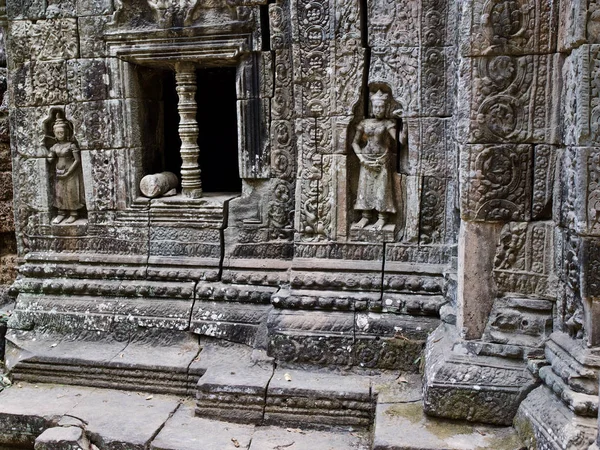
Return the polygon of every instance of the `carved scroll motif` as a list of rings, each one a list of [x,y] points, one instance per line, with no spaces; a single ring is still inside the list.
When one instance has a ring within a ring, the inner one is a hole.
[[[531,213],[531,160],[532,149],[530,145],[473,145],[466,148],[467,154],[462,160],[463,166],[461,170],[463,190],[463,214],[471,220],[505,220],[524,221],[529,220]]]

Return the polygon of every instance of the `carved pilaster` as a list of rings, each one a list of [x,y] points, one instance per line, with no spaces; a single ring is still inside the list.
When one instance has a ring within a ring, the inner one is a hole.
[[[181,141],[181,152],[182,164],[181,168],[182,186],[182,192],[185,196],[193,198],[198,198],[202,196],[201,180],[200,175],[201,171],[198,163],[200,151],[197,141],[199,131],[196,117],[197,105],[195,99],[196,89],[196,76],[194,64],[183,62],[176,65],[176,89],[178,97],[178,111],[180,120],[178,130]]]

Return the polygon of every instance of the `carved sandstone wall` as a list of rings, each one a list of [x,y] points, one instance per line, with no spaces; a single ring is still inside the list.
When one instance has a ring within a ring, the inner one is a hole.
[[[6,96],[7,86],[7,78],[6,59],[4,43],[4,34],[3,31],[0,35],[0,95],[2,99],[0,107],[0,305],[9,301],[8,291],[16,276],[16,248],[15,231],[13,213],[12,162],[9,141],[9,131],[8,108]]]
[[[167,340],[177,332],[221,338],[263,348],[279,360],[294,363],[416,370],[426,339],[425,410],[432,415],[510,425],[516,413],[521,423],[533,423],[539,442],[580,441],[582,447],[590,442],[598,407],[599,285],[598,114],[598,6],[595,1],[523,0],[345,0],[119,1],[25,2],[9,0],[6,11],[18,255],[27,256],[15,286],[19,293],[9,337],[15,348],[53,335],[52,339]],[[237,155],[240,192],[208,192],[201,174],[220,173],[230,155],[208,166],[202,155],[220,155],[219,134],[207,124],[221,98],[198,95],[202,70],[216,69],[233,72],[231,106],[237,110]],[[149,199],[141,194],[138,183],[146,175],[173,169],[181,179],[176,195]],[[563,419],[553,422],[554,436],[545,432],[543,413],[560,408]],[[75,221],[66,221],[60,209],[77,210]],[[214,132],[217,144],[201,139]],[[575,432],[564,432],[574,420]]]

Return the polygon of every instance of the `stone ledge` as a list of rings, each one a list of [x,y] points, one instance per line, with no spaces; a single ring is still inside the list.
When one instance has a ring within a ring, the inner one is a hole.
[[[122,342],[108,340],[97,342],[93,341],[71,340],[64,336],[31,332],[13,332],[8,333],[7,342],[6,366],[15,382],[22,381],[76,385],[127,390],[140,390],[157,393],[166,393],[178,395],[190,395],[194,388],[204,369],[193,364],[201,350],[197,342],[184,333],[174,334],[164,340],[159,336],[136,336],[139,341],[135,339]]]

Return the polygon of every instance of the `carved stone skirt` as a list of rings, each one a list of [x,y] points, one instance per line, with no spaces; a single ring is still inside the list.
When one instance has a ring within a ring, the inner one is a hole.
[[[362,210],[367,211],[374,210],[385,213],[395,213],[396,211],[392,172],[384,165],[379,172],[361,165],[360,170],[357,197],[354,207],[355,210]]]
[[[79,171],[76,171],[68,177],[64,179],[58,178],[59,173],[57,170],[55,188],[55,200],[54,205],[58,210],[73,211],[79,210],[84,207],[84,202],[82,201],[83,195],[83,187],[80,179],[80,175]]]

